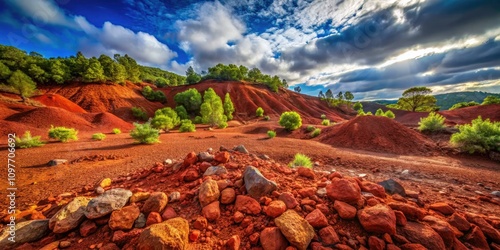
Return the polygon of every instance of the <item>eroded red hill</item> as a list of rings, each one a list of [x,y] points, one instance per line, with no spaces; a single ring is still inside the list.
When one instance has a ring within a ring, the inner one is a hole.
[[[62,108],[71,112],[78,113],[87,113],[87,111],[86,111],[78,105],[62,96],[57,94],[43,94],[45,95],[41,95],[34,97],[31,98],[41,103],[46,106],[57,107]]]

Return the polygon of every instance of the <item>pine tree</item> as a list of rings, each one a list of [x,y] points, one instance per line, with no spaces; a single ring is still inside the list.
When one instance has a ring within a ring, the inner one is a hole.
[[[224,113],[223,104],[221,99],[215,92],[211,87],[205,91],[204,96],[204,101],[201,107],[202,122],[211,126],[220,126],[225,123],[227,119]]]
[[[83,81],[88,82],[101,82],[105,81],[106,77],[105,77],[103,68],[100,63],[96,58],[90,58],[88,66],[83,75]]]
[[[235,110],[234,106],[230,97],[230,94],[228,93],[226,93],[224,101],[224,113],[226,116],[228,121],[233,119],[233,114]]]
[[[32,79],[21,71],[20,70],[16,70],[10,77],[7,82],[8,82],[9,86],[13,88],[17,93],[21,95],[21,97],[24,101],[29,97],[35,93],[36,89],[36,83],[33,82]]]

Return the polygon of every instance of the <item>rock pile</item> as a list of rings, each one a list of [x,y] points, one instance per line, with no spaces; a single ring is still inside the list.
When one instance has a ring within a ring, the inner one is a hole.
[[[45,200],[29,210],[18,213],[17,234],[16,243],[9,242],[7,226],[0,236],[0,249],[102,249],[229,249],[299,250],[356,249],[500,249],[500,218],[455,210],[453,204],[443,203],[424,204],[415,193],[408,197],[403,190],[395,191],[393,187],[404,188],[393,180],[378,184],[359,177],[346,177],[337,172],[311,171],[292,169],[268,159],[263,159],[242,150],[214,152],[189,153],[183,161],[154,164],[152,168],[125,176],[102,180],[96,185],[83,187],[81,191]],[[9,219],[3,216],[3,221],[6,225]]]

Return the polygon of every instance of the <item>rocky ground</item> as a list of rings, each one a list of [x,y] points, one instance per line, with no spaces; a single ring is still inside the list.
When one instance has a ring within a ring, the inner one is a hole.
[[[482,192],[472,190],[470,196],[462,198],[452,190],[434,190],[444,194],[442,200],[423,187],[425,175],[406,175],[412,182],[388,179],[377,183],[369,180],[368,174],[353,175],[348,171],[325,170],[318,166],[313,169],[300,167],[293,169],[262,154],[251,154],[241,146],[230,150],[223,147],[218,151],[190,152],[182,161],[166,160],[144,169],[116,177],[105,178],[94,184],[89,184],[76,191],[51,196],[16,214],[17,225],[15,246],[8,241],[8,226],[0,237],[0,249],[248,249],[475,249],[500,249],[500,200],[496,182]],[[9,215],[2,214],[4,226],[11,219]],[[423,185],[413,185],[420,177]]]

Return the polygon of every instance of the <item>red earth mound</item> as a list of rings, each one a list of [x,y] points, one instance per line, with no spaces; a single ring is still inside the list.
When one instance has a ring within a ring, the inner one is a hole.
[[[43,129],[15,122],[0,120],[0,138],[5,139],[3,138],[8,138],[8,135],[13,133],[20,137],[26,132],[24,131],[30,131],[32,136],[42,136],[42,139],[47,139],[47,129]],[[2,141],[6,143],[6,139]]]
[[[491,105],[482,105],[469,107],[453,110],[443,111],[439,113],[446,117],[446,123],[450,125],[469,123],[473,120],[480,116],[484,119],[488,118],[492,121],[500,121],[500,104],[493,104]]]
[[[82,114],[81,116],[87,119],[87,121],[91,122],[93,126],[94,126],[99,129],[104,130],[111,130],[114,128],[118,128],[122,130],[128,130],[133,128],[133,125],[108,112],[104,112],[102,113],[94,113]]]
[[[46,94],[30,98],[33,99],[47,106],[56,107],[62,108],[74,113],[86,113],[86,111],[82,108],[73,102],[60,95],[56,94]]]
[[[370,116],[360,116],[342,124],[324,129],[319,137],[321,142],[338,147],[343,147],[371,151],[407,155],[423,155],[431,153],[436,146],[430,139],[420,133],[408,128],[401,124],[386,117]]]

